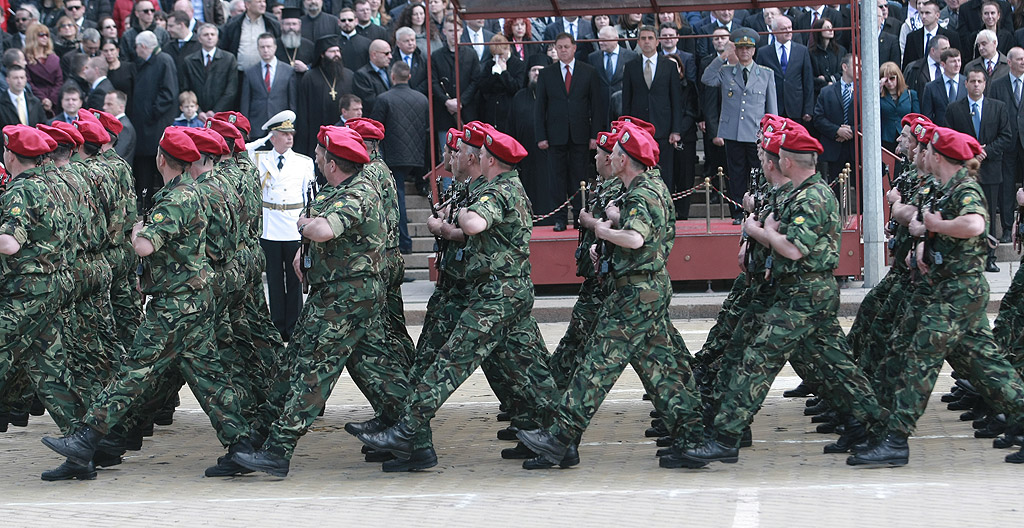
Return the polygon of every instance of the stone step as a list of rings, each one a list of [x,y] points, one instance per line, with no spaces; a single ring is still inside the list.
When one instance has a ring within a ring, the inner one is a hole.
[[[422,253],[415,253],[403,255],[406,269],[426,269],[429,265],[428,259],[435,254],[432,252],[424,252]]]
[[[435,239],[434,237],[414,237],[412,240],[412,249],[413,253],[434,253]]]

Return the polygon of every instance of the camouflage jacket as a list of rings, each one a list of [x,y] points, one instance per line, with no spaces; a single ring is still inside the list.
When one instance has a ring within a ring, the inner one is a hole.
[[[225,175],[226,170],[218,166],[200,175],[196,180],[197,186],[203,199],[208,221],[206,240],[206,255],[214,266],[222,266],[233,260],[237,255],[241,242],[241,233],[237,220],[238,213],[242,207],[241,198],[233,184]]]
[[[832,272],[838,266],[839,258],[840,224],[837,201],[833,192],[817,172],[783,199],[780,208],[780,222],[779,231],[805,255],[800,260],[790,260],[773,251],[773,272],[776,277],[816,272]]]
[[[606,219],[604,207],[623,194],[625,189],[620,179],[616,177],[612,177],[598,183],[595,192],[587,194],[591,199],[587,206],[594,217],[602,221]],[[589,250],[591,245],[595,244],[598,240],[593,230],[581,228],[582,236],[579,253],[577,257],[577,275],[585,278],[597,276],[591,259]]]
[[[69,265],[67,250],[65,246],[69,224],[68,215],[47,186],[42,176],[43,168],[36,166],[10,179],[6,190],[0,197],[0,234],[12,235],[22,248],[15,254],[10,256],[0,255],[0,270],[3,276],[39,274],[49,275],[61,269],[66,269]]]
[[[336,236],[327,242],[312,242],[310,246],[311,266],[305,275],[309,284],[315,285],[367,276],[377,276],[381,273],[383,254],[387,235],[384,229],[385,221],[380,206],[380,196],[376,185],[365,172],[361,171],[335,187],[328,185],[321,189],[314,199],[311,216],[324,218]]]
[[[675,222],[674,209],[669,191],[660,176],[660,170],[650,169],[636,176],[630,184],[620,206],[619,229],[635,231],[643,237],[644,243],[640,248],[632,249],[614,245],[611,262],[612,274],[617,277],[646,273],[653,274],[663,270],[675,239]]]
[[[385,228],[388,235],[386,249],[396,249],[399,244],[399,231],[400,215],[397,186],[394,176],[379,154],[375,154],[370,163],[365,165],[364,169],[378,185],[382,200],[379,205],[383,210],[386,222]]]
[[[479,215],[487,222],[487,230],[467,238],[464,254],[465,279],[471,282],[485,281],[492,277],[529,277],[531,273],[529,258],[529,242],[532,232],[532,213],[517,171],[513,170],[501,174],[489,182],[480,177],[479,197],[466,208]]]
[[[980,185],[974,177],[969,176],[966,169],[961,169],[940,189],[941,197],[936,201],[935,210],[941,214],[943,219],[948,220],[970,214],[980,214],[985,218],[986,228],[982,234],[966,239],[961,239],[939,234],[934,236],[932,250],[943,255],[942,264],[933,264],[928,275],[932,277],[943,277],[982,272],[988,251],[987,238],[989,220],[986,201]]]
[[[781,201],[784,197],[788,196],[793,187],[792,182],[787,180],[784,184],[778,187],[772,187],[766,192],[764,201],[760,210],[756,211],[757,217],[762,226],[769,215],[780,213]],[[747,272],[752,281],[759,281],[763,280],[768,258],[772,253],[769,248],[753,240],[748,249]]]
[[[148,240],[153,244],[154,252],[145,259],[144,273],[141,280],[143,292],[150,295],[179,294],[202,290],[207,284],[212,271],[206,252],[207,214],[202,196],[195,179],[187,172],[171,180],[155,194],[153,208],[146,224],[137,235]]]

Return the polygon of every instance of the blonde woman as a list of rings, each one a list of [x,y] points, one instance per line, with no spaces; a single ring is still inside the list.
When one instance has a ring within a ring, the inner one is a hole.
[[[920,113],[920,108],[918,95],[915,91],[908,88],[899,66],[893,62],[886,62],[879,67],[880,85],[880,103],[882,146],[895,153],[897,135],[900,135],[902,118],[909,113]]]
[[[27,62],[28,80],[33,92],[41,101],[44,109],[50,118],[56,114],[55,103],[60,101],[61,87],[64,81],[58,58],[54,51],[50,30],[44,24],[34,23],[27,29],[26,34],[24,52]]]

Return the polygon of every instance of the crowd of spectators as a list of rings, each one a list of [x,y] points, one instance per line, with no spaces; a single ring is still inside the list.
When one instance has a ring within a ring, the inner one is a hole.
[[[728,54],[731,33],[743,26],[759,32],[754,62],[774,72],[778,114],[802,122],[821,139],[840,146],[821,169],[832,178],[852,158],[858,119],[854,117],[860,83],[852,68],[844,75],[844,57],[851,48],[851,5],[641,14],[458,20],[450,0],[285,0],[284,5],[265,0],[0,0],[10,8],[0,19],[4,27],[0,106],[0,125],[74,119],[82,107],[102,107],[134,127],[136,139],[118,146],[135,166],[138,180],[153,178],[152,158],[163,127],[176,123],[198,126],[213,112],[238,109],[257,126],[284,108],[298,112],[295,150],[310,155],[317,128],[363,114],[412,128],[414,144],[393,149],[402,173],[425,192],[422,175],[429,165],[427,108],[433,104],[434,126],[439,138],[457,121],[483,120],[516,137],[531,153],[521,165],[522,178],[536,213],[546,213],[561,204],[581,178],[590,177],[592,139],[616,117],[626,113],[652,122],[661,148],[661,173],[674,192],[687,189],[727,164],[718,124],[735,116],[722,115],[723,98],[733,95],[702,85],[702,73],[714,58]],[[1007,90],[1011,110],[1018,108],[1024,63],[1024,0],[908,0],[904,3],[877,0],[883,146],[894,150],[901,117],[917,111],[944,126],[947,105],[969,96],[966,73],[980,68],[989,87],[1005,76],[1015,82]],[[995,204],[1009,204],[1024,165],[1016,118],[1011,118],[1001,181],[989,184]],[[432,98],[426,104],[404,92],[380,105],[383,94],[396,89],[428,94],[427,60],[433,69]],[[677,203],[677,217],[686,219],[690,208],[685,200]],[[561,228],[572,219],[562,214],[548,220]],[[704,175],[699,174],[698,141],[702,141]],[[393,79],[393,65],[405,64],[399,81]],[[466,44],[454,53],[454,39]]]

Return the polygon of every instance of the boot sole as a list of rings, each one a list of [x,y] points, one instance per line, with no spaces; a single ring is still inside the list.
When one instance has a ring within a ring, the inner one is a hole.
[[[272,476],[282,478],[287,477],[288,469],[281,470],[281,469],[267,467],[252,463],[247,463],[236,455],[233,460],[236,464],[252,471],[257,471],[266,473]]]
[[[682,468],[689,469],[700,469],[707,466],[708,462],[699,461],[686,457],[677,457],[670,454],[659,458],[659,468],[676,469]]]
[[[847,465],[858,468],[869,469],[877,468],[898,467],[906,466],[910,459],[892,459],[881,461],[862,461],[852,458],[847,460]]]
[[[738,461],[738,456],[734,457],[709,458],[707,459],[694,457],[684,454],[680,457],[695,462],[702,462],[706,464],[713,462],[718,462],[730,464],[737,463]]]
[[[87,458],[83,458],[76,455],[70,454],[64,450],[63,446],[59,443],[59,439],[52,439],[45,437],[40,441],[47,447],[59,454],[65,457],[75,464],[82,466],[88,466],[92,459],[91,455]]]
[[[412,454],[411,448],[410,450],[403,450],[380,445],[373,442],[369,441],[365,435],[357,435],[357,439],[369,446],[373,449],[379,451],[385,451],[391,453],[397,458],[403,460],[408,460]]]
[[[390,466],[382,465],[382,472],[413,472],[428,469],[437,466],[438,462],[436,458],[433,459],[428,461],[422,461],[414,462],[406,461],[399,465]]]
[[[564,457],[564,451],[559,454],[554,453],[548,450],[542,445],[534,444],[531,439],[521,434],[525,431],[521,431],[517,436],[520,442],[521,442],[528,448],[544,458],[547,461],[553,465],[559,464]]]
[[[68,476],[64,477],[56,478],[48,478],[45,476],[41,476],[41,480],[49,482],[53,482],[71,480],[79,480],[83,481],[88,480],[95,480],[97,477],[97,471],[92,471],[85,474]]]

